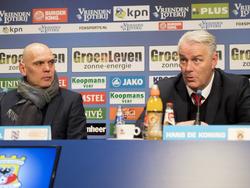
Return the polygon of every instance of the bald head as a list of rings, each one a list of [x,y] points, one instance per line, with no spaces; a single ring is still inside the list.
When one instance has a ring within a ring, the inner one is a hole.
[[[54,79],[55,68],[54,61],[55,63],[54,57],[52,52],[47,45],[40,43],[31,43],[24,48],[22,61],[19,66],[19,69],[22,75],[25,77],[29,84],[33,85],[33,86],[41,88],[45,88],[49,87]]]
[[[47,45],[40,43],[32,43],[28,45],[24,48],[23,55],[23,63],[29,62],[30,60],[31,59],[35,57],[38,53],[43,53],[45,52],[52,55],[53,56],[51,51]]]

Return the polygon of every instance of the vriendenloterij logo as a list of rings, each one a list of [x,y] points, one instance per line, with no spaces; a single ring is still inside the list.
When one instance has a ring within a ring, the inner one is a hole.
[[[186,18],[187,15],[190,10],[190,8],[188,7],[167,7],[159,6],[155,6],[155,11],[151,14],[156,18],[157,18],[161,20],[166,20],[168,18]]]
[[[31,16],[31,12],[8,12],[4,10],[0,10],[0,23],[4,24],[8,24],[23,23],[27,23],[29,19]]]
[[[192,19],[206,19],[223,18],[229,18],[229,3],[203,3],[201,4],[192,4]]]
[[[80,21],[85,22],[89,22],[93,20],[97,20],[101,21],[102,20],[107,21],[109,18],[111,14],[112,10],[110,9],[93,9],[81,8],[76,9],[78,10],[78,14],[76,14],[76,18]]]
[[[249,17],[250,13],[250,4],[234,3],[234,9],[232,10],[232,14],[233,13],[235,17],[244,18]]]

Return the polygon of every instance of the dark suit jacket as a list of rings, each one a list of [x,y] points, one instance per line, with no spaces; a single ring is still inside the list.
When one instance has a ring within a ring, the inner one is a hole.
[[[51,125],[52,133],[52,139],[78,139],[87,138],[86,119],[84,109],[82,103],[82,99],[81,95],[72,91],[60,88],[58,95],[52,99],[52,100],[48,105],[44,120],[44,125]],[[2,99],[0,107],[0,115],[1,113],[0,125],[11,125],[12,123],[6,114],[9,109],[19,101],[21,96],[18,94],[16,90],[12,90],[7,93]]]
[[[250,86],[248,78],[226,73],[219,69],[215,69],[215,75],[211,91],[207,99],[207,107],[206,111],[205,122],[209,124],[250,124]],[[179,76],[164,79],[158,82],[158,85],[160,89],[160,94],[163,102],[164,110],[165,111],[166,102],[172,101],[174,105],[174,109],[175,117],[176,122],[187,121],[189,112],[188,104],[190,99],[184,82],[181,74],[177,75]],[[143,114],[137,122],[137,126],[141,123],[143,116]]]

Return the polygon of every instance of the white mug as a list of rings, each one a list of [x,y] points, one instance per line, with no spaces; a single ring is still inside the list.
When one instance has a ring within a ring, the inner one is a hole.
[[[120,124],[122,125],[117,125],[116,128],[117,139],[133,139],[135,135],[136,136],[139,135],[141,131],[139,127],[137,127],[133,124]]]

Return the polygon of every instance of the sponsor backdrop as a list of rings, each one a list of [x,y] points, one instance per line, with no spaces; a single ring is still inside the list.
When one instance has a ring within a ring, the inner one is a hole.
[[[22,56],[23,47],[32,42],[40,42],[48,44],[52,49],[57,60],[56,67],[59,77],[61,86],[79,92],[82,96],[88,120],[88,130],[89,138],[104,138],[112,136],[113,125],[118,104],[122,106],[127,123],[134,123],[142,111],[148,96],[149,87],[155,82],[167,76],[173,76],[179,73],[178,55],[176,49],[178,40],[182,34],[188,30],[206,29],[217,36],[219,61],[218,67],[228,72],[238,74],[249,75],[250,67],[250,4],[249,0],[185,1],[167,1],[135,0],[107,1],[87,0],[83,1],[77,0],[45,0],[41,1],[29,0],[22,1],[18,0],[2,0],[0,8],[0,87],[6,90],[16,88],[20,77],[17,64]]]

